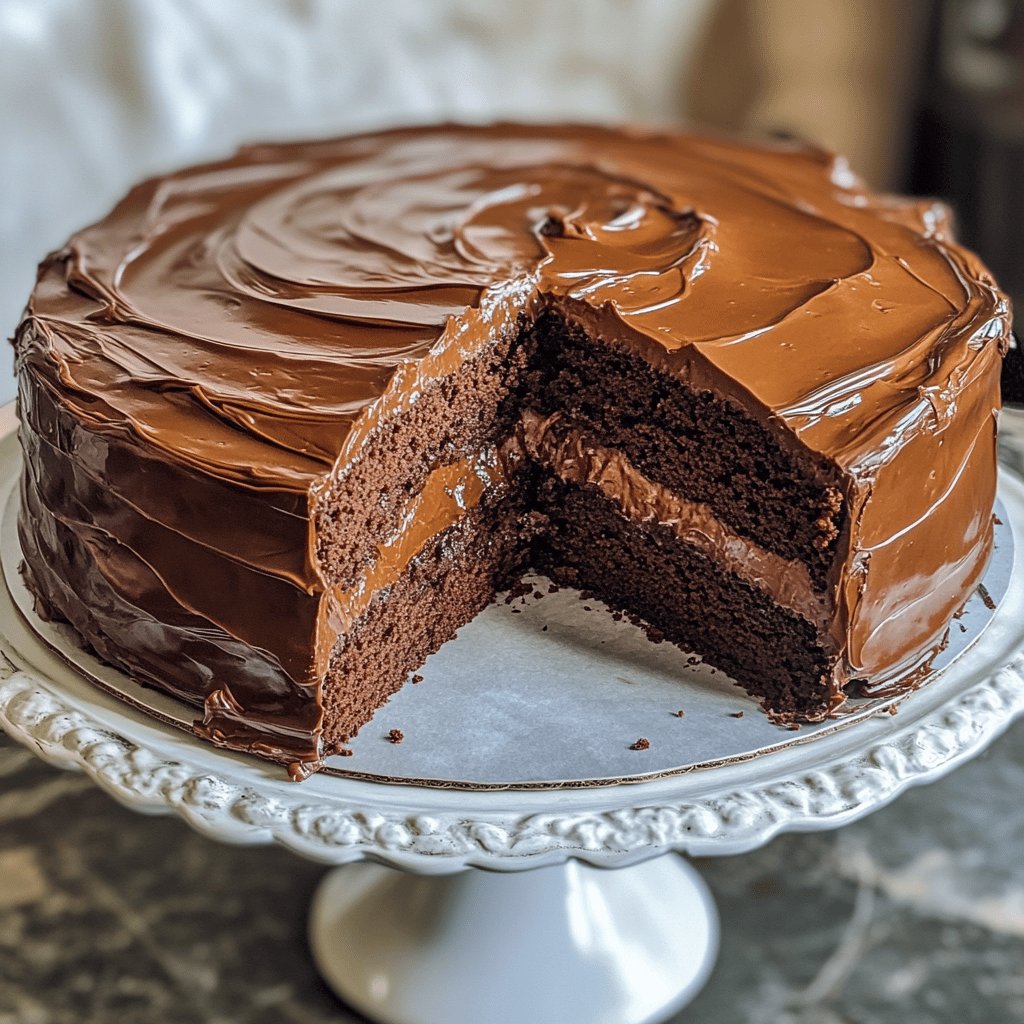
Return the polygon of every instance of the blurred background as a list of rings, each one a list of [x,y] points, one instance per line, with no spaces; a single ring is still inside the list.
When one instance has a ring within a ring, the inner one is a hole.
[[[936,193],[955,204],[965,240],[981,251],[1005,286],[1018,295],[1024,288],[1024,259],[1015,226],[1022,202],[1016,189],[1023,129],[1024,3],[1008,0],[382,0],[0,0],[0,185],[0,328],[9,336],[32,285],[36,263],[75,229],[101,216],[135,180],[179,165],[224,155],[243,141],[343,133],[356,128],[441,119],[582,119],[677,124],[754,136],[777,133],[804,137],[845,153],[856,171],[878,188]],[[0,363],[0,400],[14,396],[9,368]]]
[[[964,240],[980,251],[1011,295],[1024,296],[1022,217],[1024,165],[1024,0],[0,0],[0,330],[12,333],[42,255],[106,211],[138,178],[226,153],[243,141],[325,135],[374,126],[452,118],[582,119],[677,124],[750,136],[795,135],[838,149],[875,188],[940,195],[954,205]],[[786,836],[754,854],[702,864],[723,916],[724,952],[711,985],[678,1020],[721,1024],[1024,1023],[1024,815],[1024,722],[979,760],[940,783],[908,794],[891,807],[837,833]],[[70,1024],[85,1021],[355,1024],[314,975],[303,939],[309,895],[323,870],[282,850],[237,850],[213,844],[174,820],[147,821],[119,808],[86,780],[50,769],[4,739],[0,743],[0,1024]],[[14,397],[9,357],[0,361],[0,401]]]

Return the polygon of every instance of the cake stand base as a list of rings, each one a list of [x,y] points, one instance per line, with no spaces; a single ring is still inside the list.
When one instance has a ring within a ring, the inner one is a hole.
[[[718,919],[710,894],[696,871],[678,855],[668,855],[611,872],[574,862],[513,874],[470,871],[438,876],[417,876],[374,864],[357,863],[331,870],[313,900],[310,939],[314,958],[323,977],[341,998],[371,1019],[389,1024],[636,1024],[663,1020],[693,998],[709,976],[718,947]]]

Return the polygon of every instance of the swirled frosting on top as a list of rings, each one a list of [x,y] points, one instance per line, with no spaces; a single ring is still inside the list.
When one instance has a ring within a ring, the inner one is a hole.
[[[80,232],[44,262],[18,338],[25,416],[54,460],[69,450],[68,427],[48,418],[40,396],[48,396],[91,440],[75,439],[77,470],[99,487],[128,448],[153,469],[128,497],[138,522],[194,543],[231,565],[217,577],[223,594],[240,585],[280,608],[285,591],[310,597],[300,621],[279,628],[226,612],[216,621],[231,637],[260,649],[299,685],[312,686],[322,663],[307,652],[327,649],[308,497],[348,463],[379,419],[415,397],[430,379],[450,371],[541,296],[675,376],[732,398],[784,440],[842,473],[851,509],[849,571],[836,581],[837,600],[860,625],[849,637],[852,670],[879,668],[882,634],[907,629],[906,594],[954,578],[968,585],[991,542],[992,445],[1000,353],[1008,335],[1008,304],[979,260],[955,243],[941,205],[872,196],[838,158],[802,145],[753,146],[687,135],[581,126],[447,125],[312,142],[247,147],[225,161],[166,175],[138,186],[101,222]],[[180,610],[208,618],[209,577],[149,564]],[[939,537],[943,503],[973,492],[978,514],[957,517],[956,536]],[[97,524],[93,549],[102,563],[125,538],[125,512],[116,523]],[[866,609],[870,578],[906,579]],[[908,529],[919,546],[944,545],[941,557],[909,562]],[[212,513],[226,507],[236,514],[227,524]]]
[[[509,282],[534,281],[543,293],[567,296],[601,310],[663,351],[663,365],[718,370],[800,435],[805,445],[850,469],[878,460],[880,439],[941,423],[970,364],[958,343],[973,336],[973,352],[1005,333],[1006,302],[978,261],[949,240],[946,213],[940,205],[870,197],[839,159],[802,147],[752,148],[722,141],[597,128],[504,126],[396,131],[332,142],[244,148],[231,160],[174,174],[140,185],[101,223],[80,233],[45,265],[29,315],[51,340],[53,355],[97,418],[121,424],[210,472],[302,490],[335,463],[355,419],[380,398],[396,369],[444,343],[461,317]]]

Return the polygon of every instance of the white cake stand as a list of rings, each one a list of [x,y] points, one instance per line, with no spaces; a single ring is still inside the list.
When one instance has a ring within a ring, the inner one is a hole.
[[[11,504],[3,515],[5,587],[0,587],[0,725],[53,765],[82,771],[122,803],[143,813],[176,813],[209,837],[238,844],[282,843],[300,855],[333,865],[313,903],[310,934],[316,964],[334,990],[370,1018],[395,1024],[631,1024],[662,1020],[687,1002],[706,981],[717,951],[717,917],[705,885],[682,857],[735,854],[757,848],[782,831],[835,828],[881,807],[910,785],[932,781],[982,750],[1024,710],[1024,575],[1016,570],[1024,549],[1024,483],[1004,472],[1000,486],[1003,523],[991,581],[996,602],[974,603],[953,630],[945,668],[901,701],[876,701],[851,719],[799,733],[773,731],[756,711],[733,717],[747,699],[728,684],[674,680],[684,720],[643,702],[665,696],[657,665],[641,664],[650,645],[631,647],[630,628],[602,615],[581,622],[558,603],[513,613],[498,606],[480,633],[475,624],[449,646],[456,654],[426,669],[452,678],[405,689],[363,732],[344,772],[290,784],[276,766],[209,748],[181,730],[181,706],[124,681],[32,616],[13,570]],[[628,687],[605,692],[596,681],[593,700],[545,707],[533,748],[529,734],[515,736],[520,763],[542,765],[527,779],[496,737],[481,694],[459,689],[459,651],[481,666],[493,647],[507,663],[506,643],[520,644],[521,658],[506,670],[501,689],[533,686],[537,664],[560,667],[544,692],[572,688],[573,657],[591,674],[632,652],[638,668]],[[629,709],[643,706],[653,739],[649,762],[617,737],[602,739],[613,772],[580,779],[602,747],[588,739],[589,703],[602,729],[609,730],[608,707],[623,717],[622,739],[643,726]],[[479,725],[445,748],[442,768],[414,735],[457,718],[459,709]],[[0,410],[0,479],[8,488],[18,469],[11,409]],[[554,647],[522,637],[529,614],[549,617]],[[390,717],[399,712],[411,738],[408,747],[383,743]],[[547,749],[559,734],[571,738],[560,753]]]

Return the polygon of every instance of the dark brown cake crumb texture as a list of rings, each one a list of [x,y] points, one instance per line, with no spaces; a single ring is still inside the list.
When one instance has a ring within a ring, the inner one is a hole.
[[[507,605],[518,599],[525,604],[525,597],[532,592],[532,586],[524,580],[520,580],[511,586],[508,593],[505,598],[504,603]]]
[[[640,737],[632,744],[631,744],[629,749],[636,751],[646,750],[650,748],[650,743],[648,739],[644,737]]]
[[[523,578],[528,568],[550,577],[549,594],[569,585],[645,630],[652,643],[669,642],[700,654],[685,661],[723,670],[771,708],[786,715],[816,714],[826,703],[830,661],[813,626],[784,610],[658,523],[631,521],[597,487],[566,485],[529,459],[521,459],[506,487],[490,488],[481,504],[430,542],[395,583],[376,594],[368,609],[337,644],[322,690],[326,742],[345,743],[428,657],[503,590],[507,604],[542,594]],[[511,435],[523,409],[561,413],[566,428],[581,429],[600,444],[621,450],[648,477],[682,496],[706,503],[733,529],[783,557],[803,560],[818,583],[826,580],[843,520],[844,502],[827,469],[782,444],[740,408],[711,393],[696,392],[631,354],[546,314],[466,364],[459,373],[426,389],[420,401],[375,437],[344,479],[329,489],[318,510],[319,556],[327,579],[345,586],[373,556],[373,538],[389,533],[432,467],[476,456],[488,445],[500,445]]]
[[[392,728],[389,732],[387,736],[388,741],[394,744],[399,744],[405,739],[403,731],[397,728]]]
[[[680,495],[705,503],[735,530],[785,558],[805,561],[814,552],[809,568],[817,584],[825,585],[844,516],[845,502],[833,469],[808,454],[785,450],[779,440],[738,406],[707,391],[694,391],[625,349],[596,340],[552,311],[539,317],[531,332],[539,353],[526,373],[528,393],[541,413],[559,412],[609,446],[621,450],[643,474]]]
[[[503,494],[494,494],[427,547],[410,565],[409,570],[389,590],[379,593],[362,619],[336,647],[322,692],[325,715],[325,741],[347,742],[413,671],[438,649],[526,569],[522,534],[514,500]]]

